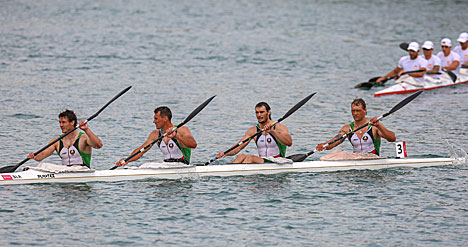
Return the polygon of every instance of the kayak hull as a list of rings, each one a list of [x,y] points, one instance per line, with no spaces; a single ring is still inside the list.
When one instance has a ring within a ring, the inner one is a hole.
[[[99,182],[109,182],[133,180],[156,179],[196,179],[207,176],[243,176],[259,174],[273,174],[289,172],[329,172],[351,170],[365,170],[384,169],[400,167],[411,167],[415,168],[419,167],[452,165],[452,160],[448,158],[424,158],[420,159],[388,159],[366,160],[334,161],[316,161],[298,162],[290,164],[276,164],[272,163],[256,164],[234,164],[202,166],[188,166],[180,168],[138,169],[99,170],[92,172],[60,173],[54,173],[38,171],[31,169],[19,172],[0,174],[0,185],[28,184],[41,183],[76,183]]]
[[[405,82],[399,82],[389,87],[382,90],[378,91],[374,94],[374,97],[378,97],[387,95],[404,94],[413,93],[422,90],[426,91],[431,90],[458,85],[464,84],[468,83],[468,75],[463,75],[455,82],[443,77],[439,84],[425,80],[425,87],[416,86]]]

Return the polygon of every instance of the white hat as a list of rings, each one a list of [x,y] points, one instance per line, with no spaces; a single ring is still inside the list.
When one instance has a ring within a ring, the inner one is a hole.
[[[423,49],[433,49],[434,47],[434,46],[433,42],[429,41],[425,41],[422,46]]]
[[[452,47],[452,44],[450,39],[446,38],[445,38],[441,40],[441,45],[444,46]]]
[[[419,44],[416,42],[411,42],[408,47],[407,49],[408,51],[412,50],[417,52],[418,50],[419,52]]]
[[[460,34],[457,40],[459,42],[463,43],[467,41],[468,41],[468,33],[464,32]]]

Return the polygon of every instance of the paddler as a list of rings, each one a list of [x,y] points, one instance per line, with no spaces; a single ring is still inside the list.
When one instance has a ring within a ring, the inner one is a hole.
[[[62,165],[67,166],[83,166],[90,167],[92,148],[99,149],[103,146],[101,141],[91,130],[85,120],[81,120],[78,125],[79,128],[85,132],[75,130],[62,139],[35,156],[33,151],[27,157],[37,161],[41,161],[51,155],[55,150],[62,159]],[[60,126],[62,133],[66,133],[76,127],[77,123],[77,117],[73,111],[67,109],[58,115]],[[55,140],[56,139],[52,139],[51,142]]]
[[[459,35],[459,36],[457,40],[458,41],[460,45],[457,46],[452,50],[460,56],[460,61],[462,68],[460,68],[460,73],[466,76],[468,76],[468,69],[462,67],[468,67],[468,33],[464,32]]]
[[[433,42],[432,42],[428,40],[423,43],[422,47],[423,51],[423,56],[420,56],[427,61],[427,69],[426,73],[425,80],[434,83],[440,83],[441,65],[440,57],[433,55],[434,46]]]
[[[172,115],[171,110],[166,106],[162,106],[155,109],[153,122],[156,126],[156,130],[153,130],[149,135],[145,143],[133,151],[132,154],[137,153],[137,152],[158,139],[160,135],[166,134],[162,141],[156,143],[163,154],[164,158],[164,162],[178,162],[186,164],[190,164],[191,149],[197,147],[197,143],[191,133],[189,129],[185,126],[180,127],[173,131],[175,125],[171,123]],[[122,166],[127,164],[130,162],[138,160],[146,152],[151,149],[151,145],[150,147],[142,151],[127,162],[123,158],[116,163],[116,166]]]
[[[367,110],[365,101],[359,97],[351,103],[351,111],[354,121],[343,126],[336,137],[324,143],[317,145],[316,150],[320,151],[324,150],[323,146],[327,143],[366,124],[369,125],[354,133],[352,136],[348,136],[348,139],[351,143],[355,153],[371,153],[376,155],[380,155],[381,138],[383,138],[390,142],[394,142],[396,139],[394,132],[387,129],[380,121],[376,121],[377,117],[370,119],[366,118]],[[342,143],[346,139],[343,139],[327,146],[326,150],[332,149]]]
[[[452,45],[451,40],[447,38],[443,38],[441,41],[441,45],[442,51],[437,54],[441,61],[441,65],[443,70],[448,70],[453,72],[457,77],[458,78],[459,77],[460,61],[460,57],[457,53],[453,52],[451,52]]]
[[[237,156],[233,163],[257,163],[274,162],[275,158],[283,157],[284,159],[286,152],[286,147],[292,145],[292,138],[286,126],[271,120],[271,107],[265,102],[260,102],[255,107],[255,111],[258,122],[255,126],[250,127],[246,132],[244,136],[241,140],[245,140],[261,130],[264,131],[253,138],[257,146],[258,151],[258,155],[247,155],[241,154]],[[226,154],[221,152],[216,156],[217,158],[236,155],[250,143],[250,138],[249,140]]]
[[[390,72],[386,75],[376,80],[377,84],[383,84],[380,82],[384,79],[395,76],[401,77],[404,72],[418,70],[426,70],[427,66],[427,62],[422,58],[418,56],[419,52],[419,44],[416,42],[411,42],[407,48],[409,55],[401,57],[395,69]],[[423,72],[409,73],[404,75],[405,77],[403,81],[413,85],[423,87],[424,85],[424,81],[425,71],[421,71]]]

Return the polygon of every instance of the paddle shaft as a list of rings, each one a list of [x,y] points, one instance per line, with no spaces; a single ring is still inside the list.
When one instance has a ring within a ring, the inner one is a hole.
[[[208,99],[199,106],[194,110],[192,112],[184,121],[172,128],[171,133],[175,131],[179,128],[183,126],[187,123],[200,112],[217,96],[215,95]],[[129,161],[131,159],[141,153],[150,148],[156,143],[162,140],[167,134],[168,133],[163,133],[165,134],[160,135],[157,139],[139,150],[133,154],[124,159],[124,161],[122,164]],[[110,169],[110,170],[114,170],[119,166],[115,166]]]
[[[296,111],[306,103],[312,97],[316,94],[316,92],[309,95],[299,102],[288,111],[284,116],[277,120],[277,121],[274,125],[270,126],[273,127],[288,117]],[[250,140],[264,131],[264,129],[261,129],[256,133],[245,139],[239,142],[227,150],[223,152],[223,157],[226,153],[227,154],[241,145],[245,143],[250,141]],[[202,165],[206,166],[220,158],[215,157]]]
[[[87,119],[85,120],[84,124],[88,123],[90,121],[96,117],[108,106],[118,98],[129,90],[133,86],[129,86],[123,90],[118,94],[115,96],[98,111]],[[74,128],[57,138],[36,152],[35,151],[34,156],[38,155],[40,153],[62,139],[67,136],[78,128],[79,127],[74,127]],[[27,162],[31,158],[27,158],[25,159],[14,166],[10,166],[6,167],[0,169],[0,172],[14,172],[18,167]],[[8,168],[11,167],[9,170],[5,168]],[[4,170],[8,170],[9,171],[4,171]]]
[[[402,73],[401,75],[402,75],[413,73],[417,73],[426,71],[424,70],[415,70],[413,71],[407,71]],[[382,80],[381,82],[382,84],[391,79],[394,79],[398,77],[398,75],[394,75],[394,76],[389,77]]]

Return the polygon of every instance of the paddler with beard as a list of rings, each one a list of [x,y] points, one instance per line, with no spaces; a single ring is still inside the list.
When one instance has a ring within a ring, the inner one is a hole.
[[[269,105],[265,102],[260,102],[255,107],[255,111],[258,123],[247,130],[244,136],[241,140],[242,141],[247,139],[261,130],[264,130],[261,133],[253,138],[257,146],[259,156],[239,154],[233,162],[234,163],[260,163],[271,162],[274,158],[285,157],[286,151],[286,147],[292,145],[292,138],[289,133],[288,129],[285,125],[271,121],[271,110]],[[250,143],[250,139],[248,141],[239,146],[228,153],[224,154],[222,151],[216,156],[217,158],[236,155]]]
[[[100,149],[103,145],[101,141],[90,129],[85,121],[86,120],[81,120],[78,125],[80,129],[85,133],[75,130],[58,142],[54,143],[54,144],[35,156],[33,151],[28,156],[28,158],[40,161],[48,157],[55,151],[58,153],[62,160],[62,165],[67,166],[81,166],[90,168],[91,154],[93,148]],[[58,115],[59,119],[59,122],[62,133],[66,133],[76,127],[77,123],[77,118],[75,114],[72,110],[66,110]],[[52,139],[51,142],[55,140],[56,139]]]

